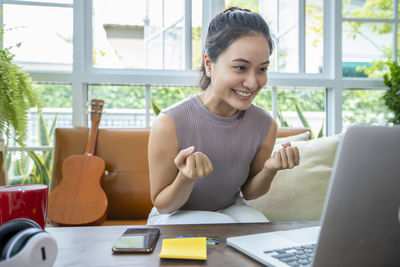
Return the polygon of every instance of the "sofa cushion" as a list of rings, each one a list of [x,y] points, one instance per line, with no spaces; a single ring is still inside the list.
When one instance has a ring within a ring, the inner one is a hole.
[[[337,135],[328,137],[306,141],[296,141],[291,143],[299,148],[300,156],[300,164],[296,168],[279,171],[272,182],[270,190],[264,195],[258,198],[246,202],[251,206],[261,211],[271,222],[284,221],[312,221],[320,219],[324,203],[338,143],[340,139],[340,135]],[[276,144],[274,150],[280,149],[281,145]]]
[[[300,141],[305,141],[310,139],[310,136],[311,134],[308,130],[307,132],[301,133],[296,135],[290,136],[285,137],[277,138],[275,144],[280,144],[289,142]]]

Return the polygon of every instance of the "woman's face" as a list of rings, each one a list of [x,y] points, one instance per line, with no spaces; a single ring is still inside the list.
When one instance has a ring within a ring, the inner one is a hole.
[[[268,43],[263,35],[258,34],[243,37],[236,39],[225,51],[220,54],[215,62],[211,62],[207,54],[205,56],[206,70],[211,72],[211,86],[206,90],[210,90],[215,101],[213,102],[218,104],[213,107],[219,110],[210,110],[219,115],[231,116],[238,110],[245,110],[250,107],[252,101],[258,93],[267,83],[267,70],[269,63],[269,48]]]

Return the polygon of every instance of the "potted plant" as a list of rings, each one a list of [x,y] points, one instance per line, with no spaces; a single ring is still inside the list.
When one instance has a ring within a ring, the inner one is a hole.
[[[23,72],[19,66],[12,62],[14,55],[10,52],[10,48],[0,48],[0,153],[5,150],[10,138],[13,137],[16,143],[23,147],[24,147],[27,133],[27,126],[28,112],[30,108],[35,107],[39,108],[39,97],[37,92],[33,86],[30,76],[25,72]],[[3,43],[4,26],[0,26],[0,42]]]
[[[384,84],[388,86],[388,88],[384,94],[383,97],[385,104],[388,108],[390,110],[394,113],[394,117],[389,120],[395,124],[400,124],[400,67],[397,61],[392,61],[387,63],[389,67],[389,72],[383,76],[384,80]]]

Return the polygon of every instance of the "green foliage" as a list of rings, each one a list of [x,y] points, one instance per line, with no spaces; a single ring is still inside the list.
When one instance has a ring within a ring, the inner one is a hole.
[[[151,107],[155,116],[158,116],[161,111],[162,111],[160,107],[152,100],[151,101]]]
[[[363,18],[392,18],[393,14],[393,0],[365,0],[362,8],[358,9],[351,10],[348,8],[351,0],[344,0],[343,3],[344,17]],[[355,25],[359,26],[358,24]]]
[[[110,109],[120,108],[121,109],[144,109],[146,105],[145,97],[146,93],[145,88],[140,86],[100,86],[94,85],[89,87],[88,99],[105,99],[107,104],[107,108]]]
[[[296,99],[292,99],[292,103],[293,103],[295,109],[300,121],[301,121],[304,128],[306,128],[310,129],[311,135],[311,139],[313,139],[316,137],[315,136],[309,123],[303,113],[303,110],[301,106]],[[281,127],[291,127],[285,119],[284,119],[280,110],[278,110],[277,115],[278,115],[278,119]],[[324,123],[322,123],[322,125],[318,133],[317,138],[320,138],[324,136]]]
[[[71,85],[65,84],[37,84],[36,87],[41,97],[41,103],[43,108],[72,108],[72,89]]]
[[[189,87],[160,87],[156,88],[152,88],[151,93],[151,97],[152,101],[158,104],[161,109],[164,109],[170,106],[175,103],[187,98],[189,95],[201,92],[202,90],[197,88]]]
[[[17,158],[11,171],[13,177],[9,178],[9,184],[42,184],[49,185],[52,169],[53,150],[48,150],[36,153],[38,152],[32,151],[27,151],[26,154],[20,153],[19,159]],[[38,123],[38,130],[39,142],[40,146],[50,146],[52,137],[55,129],[57,116],[55,116],[49,129],[48,128],[42,115],[43,114],[39,114]],[[8,164],[10,164],[12,160],[11,158],[11,154],[9,152],[7,160]],[[32,160],[34,164],[30,171],[29,158]]]
[[[394,112],[394,117],[390,120],[395,124],[400,124],[400,67],[397,61],[392,62],[388,62],[387,64],[389,67],[389,73],[383,76],[385,85],[389,87],[387,91],[384,93],[383,97],[385,104],[390,110]]]
[[[0,49],[0,138],[5,135],[7,144],[13,130],[15,134],[15,140],[19,145],[24,146],[27,132],[27,118],[29,109],[33,107],[39,107],[40,103],[38,94],[32,83],[30,76],[25,72],[21,71],[21,68],[12,62],[14,55],[10,52],[9,48]],[[4,28],[2,25],[0,28],[0,41],[3,41]]]
[[[390,115],[388,110],[385,105],[382,97],[384,90],[344,90],[342,94],[343,105],[343,119],[344,123],[349,124],[356,124],[379,125],[385,125]]]
[[[287,121],[283,118],[282,113],[279,109],[277,112],[277,114],[280,126],[283,127],[290,127]]]
[[[372,38],[365,34],[365,30],[361,27],[370,27],[371,32],[380,35],[391,34],[393,31],[393,23],[367,23],[359,21],[345,21],[344,26],[348,28],[348,35],[354,39],[358,38],[362,38],[368,42],[373,46],[381,50],[382,54],[382,57],[374,59],[369,66],[361,65],[356,68],[356,73],[350,77],[366,76],[370,78],[381,78],[386,71],[385,66],[385,62],[392,57],[392,42],[388,42],[388,46],[383,46],[377,42],[377,38]],[[365,18],[388,19],[393,19],[393,0],[365,0],[362,8],[351,10],[350,7],[351,0],[345,0],[343,3],[343,16],[349,18]],[[346,76],[345,73],[342,75]]]
[[[308,122],[304,115],[303,116],[303,111],[301,107],[297,101],[294,101],[295,108],[298,116],[304,127],[309,129],[311,130],[311,135],[311,139],[314,139],[315,137],[312,130],[311,129],[311,127]]]

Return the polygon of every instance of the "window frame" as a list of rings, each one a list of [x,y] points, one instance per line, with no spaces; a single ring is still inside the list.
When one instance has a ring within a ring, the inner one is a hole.
[[[152,87],[161,84],[167,86],[197,86],[200,76],[198,72],[191,69],[191,55],[192,51],[191,44],[191,0],[185,0],[184,15],[185,69],[181,70],[122,69],[93,68],[92,63],[92,7],[91,0],[73,1],[73,4],[62,4],[42,2],[35,2],[8,0],[0,0],[0,7],[2,11],[4,4],[12,4],[67,7],[73,8],[73,72],[58,72],[28,71],[35,82],[68,83],[72,85],[72,123],[74,127],[88,125],[87,116],[87,96],[88,84],[121,84],[144,85],[146,89],[146,127],[150,127],[150,91]],[[342,78],[342,21],[353,20],[371,22],[377,21],[377,19],[355,19],[342,17],[342,1],[335,1],[323,0],[323,19],[324,27],[323,36],[324,42],[323,73],[317,74],[310,74],[304,73],[305,47],[305,28],[299,29],[299,73],[268,73],[268,86],[273,87],[273,99],[272,114],[276,119],[276,88],[283,86],[302,87],[326,87],[326,131],[327,135],[339,134],[342,130],[342,90],[351,88],[364,89],[377,89],[382,90],[386,88],[382,79],[360,78]],[[225,5],[224,0],[202,0],[202,30],[203,44],[209,22]],[[393,59],[397,59],[397,27],[399,22],[398,15],[398,0],[394,0],[394,15],[392,20],[393,26]],[[299,25],[305,26],[305,10],[306,0],[299,0]],[[1,15],[0,22],[3,23]]]

